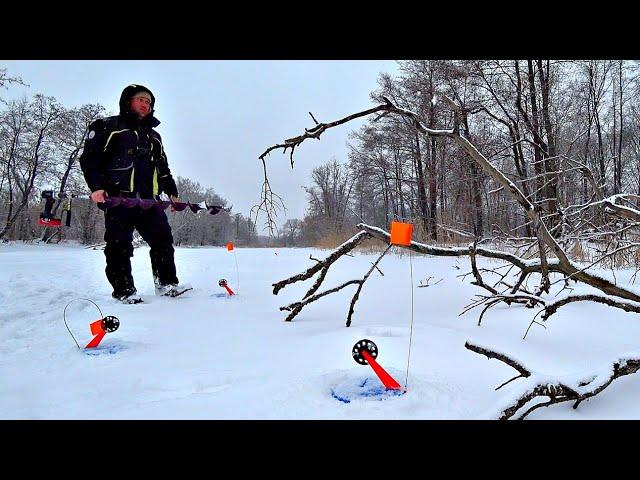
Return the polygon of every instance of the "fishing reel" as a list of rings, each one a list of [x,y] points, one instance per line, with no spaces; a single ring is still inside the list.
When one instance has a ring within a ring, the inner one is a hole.
[[[231,296],[235,295],[235,293],[228,285],[228,284],[227,280],[223,278],[219,280],[218,285],[226,290],[229,295]]]
[[[366,350],[374,359],[378,356],[378,348],[376,344],[372,341],[367,339],[362,339],[355,344],[352,349],[352,356],[356,362],[362,365],[367,365],[368,361],[363,356],[362,352]]]
[[[115,331],[119,328],[120,322],[118,318],[114,316],[110,315],[103,318],[102,322],[103,329],[108,332],[111,333]]]

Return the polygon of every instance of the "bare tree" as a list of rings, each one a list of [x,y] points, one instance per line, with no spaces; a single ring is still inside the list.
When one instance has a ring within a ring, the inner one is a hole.
[[[285,237],[285,241],[287,246],[296,246],[298,239],[302,233],[302,222],[298,219],[288,219],[283,226],[283,233]]]
[[[33,101],[29,103],[25,100],[11,102],[8,109],[0,119],[1,137],[8,140],[3,152],[3,163],[8,193],[7,217],[4,226],[0,232],[0,238],[4,237],[11,229],[15,221],[28,204],[32,194],[36,178],[51,154],[49,150],[50,144],[50,132],[62,113],[61,107],[53,98],[40,95],[36,95]]]
[[[9,75],[6,68],[0,68],[0,88],[7,89],[9,85],[15,84],[22,85],[26,85],[20,77],[14,77]],[[0,96],[0,103],[6,103]]]
[[[59,177],[59,183],[56,190],[58,198],[52,209],[52,215],[55,216],[64,198],[73,195],[87,193],[79,170],[77,161],[83,148],[89,125],[95,120],[104,114],[105,108],[98,104],[88,104],[76,109],[68,109],[62,113],[54,134],[54,141],[56,148],[56,154],[62,157],[48,177]],[[42,231],[41,240],[48,242],[56,232],[51,233],[47,227]],[[71,178],[74,184],[69,192],[68,183]]]

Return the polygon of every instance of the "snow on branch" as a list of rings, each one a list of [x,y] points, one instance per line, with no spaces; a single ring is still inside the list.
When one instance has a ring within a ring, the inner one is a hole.
[[[284,321],[290,321],[307,305],[329,294],[337,292],[350,285],[359,285],[351,301],[347,317],[346,326],[349,327],[352,322],[352,317],[355,310],[355,306],[365,282],[369,277],[380,261],[390,249],[391,245],[389,245],[372,265],[363,278],[356,280],[350,280],[338,286],[322,292],[318,294],[312,295],[320,286],[329,267],[330,263],[323,269],[323,272],[318,280],[305,296],[302,300],[280,308],[281,312],[285,310],[291,312]]]
[[[517,370],[520,374],[502,385],[495,390],[519,378],[527,378],[526,382],[520,389],[504,399],[496,415],[501,421],[513,418],[523,419],[536,409],[563,402],[572,401],[574,410],[583,401],[600,393],[616,379],[628,375],[636,373],[640,368],[640,353],[627,354],[613,360],[595,372],[587,375],[583,374],[573,376],[552,377],[535,372],[524,366],[522,362],[496,350],[474,344],[467,341],[464,348],[487,357],[499,360]],[[532,404],[537,397],[545,397],[549,400],[540,403]],[[530,407],[516,417],[519,411],[528,405]]]
[[[543,306],[539,313],[545,321],[561,307],[570,303],[580,301],[592,301],[604,304],[630,312],[640,313],[640,295],[630,290],[619,287],[607,279],[579,268],[570,261],[567,266],[557,259],[550,259],[544,266],[540,258],[527,260],[507,252],[483,248],[473,244],[466,247],[439,247],[413,241],[407,246],[398,246],[421,254],[437,256],[469,256],[474,281],[471,283],[488,291],[492,294],[481,296],[462,311],[461,315],[474,308],[485,305],[479,317],[479,325],[487,310],[500,303],[513,304],[522,304],[530,308],[537,306]],[[361,230],[335,249],[324,260],[313,259],[316,263],[303,272],[273,284],[273,294],[277,295],[281,289],[290,284],[309,279],[319,272],[319,276],[301,300],[280,308],[292,312],[285,320],[290,321],[297,316],[306,305],[351,285],[359,285],[351,305],[347,321],[347,327],[351,324],[353,309],[365,281],[384,255],[379,258],[363,278],[351,280],[321,293],[316,294],[324,281],[331,265],[354,249],[366,238],[374,238],[388,245],[390,241],[390,234],[381,228],[361,223],[356,226]],[[534,273],[540,273],[546,267],[549,272],[563,274],[565,280],[571,279],[583,282],[603,291],[606,295],[598,294],[568,296],[548,304],[542,299],[539,292],[531,293],[522,287],[526,279]],[[505,261],[512,266],[521,269],[517,280],[513,286],[504,282],[505,273],[495,285],[489,285],[483,280],[481,270],[496,273],[496,269],[490,270],[477,268],[476,256],[480,256]],[[499,292],[497,288],[499,284],[507,286],[511,292]]]
[[[309,279],[319,271],[323,270],[316,284],[307,292],[303,298],[306,298],[314,294],[323,281],[330,266],[342,256],[354,249],[363,239],[369,236],[366,232],[360,231],[335,249],[330,255],[323,260],[319,261],[313,266],[303,272],[271,285],[275,288],[273,288],[273,294],[277,295],[281,289],[290,284]]]
[[[640,303],[630,301],[618,300],[605,295],[593,294],[584,294],[582,295],[573,295],[562,298],[546,305],[542,314],[542,320],[545,321],[554,314],[556,313],[559,308],[568,304],[581,301],[590,301],[603,304],[629,312],[640,313]]]

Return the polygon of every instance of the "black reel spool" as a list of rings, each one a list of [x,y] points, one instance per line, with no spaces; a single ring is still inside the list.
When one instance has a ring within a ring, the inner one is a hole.
[[[118,318],[114,316],[106,316],[103,320],[103,327],[106,331],[110,333],[115,331],[119,328],[120,322]]]
[[[353,347],[352,352],[353,357],[356,362],[362,365],[366,365],[368,364],[367,360],[363,357],[361,352],[366,349],[370,355],[375,359],[378,355],[378,348],[376,344],[372,341],[368,339],[362,339],[357,342]]]
[[[223,278],[219,280],[218,284],[220,287],[224,287],[227,286],[227,280]]]

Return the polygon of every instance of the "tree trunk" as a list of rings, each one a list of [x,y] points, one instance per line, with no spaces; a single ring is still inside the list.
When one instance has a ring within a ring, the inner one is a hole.
[[[423,169],[422,166],[422,160],[420,144],[418,133],[416,130],[415,137],[414,163],[417,181],[417,188],[419,209],[423,226],[426,233],[431,235],[433,239],[433,230],[431,230],[426,194]]]
[[[470,177],[470,200],[472,212],[472,222],[474,235],[479,239],[483,236],[483,228],[484,218],[482,200],[482,181],[480,168],[473,160],[467,157],[466,161],[468,166],[468,170]],[[465,137],[471,142],[471,137],[469,129],[467,116],[463,116],[463,126]]]
[[[537,60],[538,74],[541,87],[542,105],[542,114],[547,141],[548,152],[546,153],[545,166],[546,174],[544,178],[547,185],[546,190],[546,200],[547,210],[550,215],[548,222],[551,230],[562,221],[558,215],[558,180],[559,176],[558,172],[558,164],[555,133],[551,124],[550,113],[550,102],[549,98],[550,84],[550,61],[546,60],[546,73],[542,60]],[[558,238],[561,233],[558,229],[554,235]]]
[[[619,129],[618,144],[617,167],[618,175],[616,188],[617,192],[615,193],[622,193],[622,186],[621,182],[622,174],[622,164],[621,160],[622,152],[623,119],[623,60],[619,60],[619,65]]]

